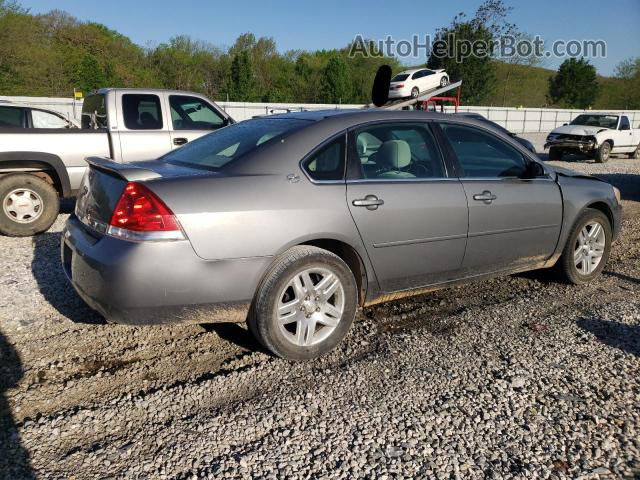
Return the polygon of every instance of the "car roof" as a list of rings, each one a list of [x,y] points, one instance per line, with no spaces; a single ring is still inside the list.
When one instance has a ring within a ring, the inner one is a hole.
[[[404,74],[412,74],[419,71],[426,70],[430,70],[429,68],[423,67],[424,68],[419,68],[407,70],[402,71],[395,75]]]

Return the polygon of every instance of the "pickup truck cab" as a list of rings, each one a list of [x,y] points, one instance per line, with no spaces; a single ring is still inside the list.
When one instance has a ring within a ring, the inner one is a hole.
[[[555,129],[549,134],[546,140],[545,149],[549,147],[549,160],[560,160],[565,153],[579,153],[593,156],[600,163],[607,162],[611,154],[616,154],[620,153],[627,154],[629,158],[640,158],[640,129],[633,129],[629,120],[628,116],[611,113],[584,113],[575,118],[571,123]]]
[[[75,196],[87,167],[86,158],[93,156],[109,157],[117,162],[154,160],[166,153],[204,135],[235,122],[220,107],[202,95],[192,92],[145,89],[121,89],[109,88],[96,91],[84,100],[80,129],[56,128],[35,129],[21,128],[0,128],[0,233],[12,236],[27,236],[46,231],[57,217],[60,198]]]

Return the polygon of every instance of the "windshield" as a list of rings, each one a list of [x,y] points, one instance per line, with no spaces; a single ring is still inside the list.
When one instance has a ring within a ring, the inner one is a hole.
[[[390,81],[393,82],[397,82],[406,80],[409,76],[408,74],[398,74]]]
[[[589,126],[606,128],[613,129],[617,127],[618,120],[618,116],[610,115],[597,115],[583,114],[575,118],[570,124],[573,125]]]
[[[260,118],[245,121],[223,128],[187,144],[183,147],[164,155],[161,159],[170,163],[175,163],[217,170],[261,145],[310,124],[307,120],[284,118],[279,119]]]

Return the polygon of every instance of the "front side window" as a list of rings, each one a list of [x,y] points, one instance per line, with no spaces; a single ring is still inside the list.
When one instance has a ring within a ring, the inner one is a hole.
[[[474,178],[519,177],[525,174],[527,163],[523,156],[515,149],[496,137],[475,128],[452,124],[441,124],[444,133],[454,151],[459,163],[463,170],[461,177]]]
[[[173,127],[174,130],[214,130],[225,125],[225,119],[211,106],[203,100],[196,97],[186,96],[171,95],[169,100]]]
[[[158,130],[163,128],[162,113],[159,96],[150,94],[124,94],[122,97],[122,102],[125,125],[128,130]]]
[[[345,146],[344,135],[341,136],[318,150],[304,163],[303,167],[307,173],[313,180],[320,181],[338,181],[344,179],[345,161]]]
[[[0,128],[24,128],[23,117],[23,108],[7,107],[0,107]]]
[[[426,124],[388,123],[362,127],[354,132],[354,137],[357,155],[356,163],[360,163],[362,179],[412,179],[443,178],[445,174],[441,156],[436,144],[434,137]]]
[[[257,118],[234,124],[206,135],[164,155],[161,159],[170,163],[182,164],[193,167],[214,170],[219,170],[234,160],[248,153],[262,145],[273,141],[312,123],[305,120],[286,118],[277,119],[271,118]]]
[[[39,110],[32,110],[31,113],[32,118],[33,128],[45,128],[56,129],[69,128],[69,122],[62,118],[54,114],[47,112]]]

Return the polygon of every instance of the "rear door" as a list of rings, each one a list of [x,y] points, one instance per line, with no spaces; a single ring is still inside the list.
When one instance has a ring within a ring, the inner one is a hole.
[[[162,107],[161,95],[156,93],[133,93],[125,91],[118,91],[116,95],[116,103],[118,111],[118,137],[114,137],[114,141],[119,141],[121,152],[121,160],[126,162],[156,159],[171,150],[171,141],[168,123]]]
[[[460,178],[468,199],[469,215],[469,231],[463,267],[465,275],[493,272],[536,263],[548,259],[554,252],[559,235],[562,221],[562,199],[559,187],[548,174],[525,180],[529,160],[519,150],[489,130],[452,123],[440,123],[442,131],[447,142],[447,150],[458,164]]]
[[[229,123],[228,117],[222,112],[204,99],[199,97],[188,95],[181,95],[167,94],[167,106],[171,119],[171,148],[178,148],[186,143],[225,126]]]
[[[450,280],[458,275],[465,251],[468,217],[466,197],[460,181],[447,175],[442,156],[427,122],[381,122],[360,127],[350,132],[349,147],[349,177],[347,181],[347,202],[377,276],[380,287],[385,292],[414,288]]]

